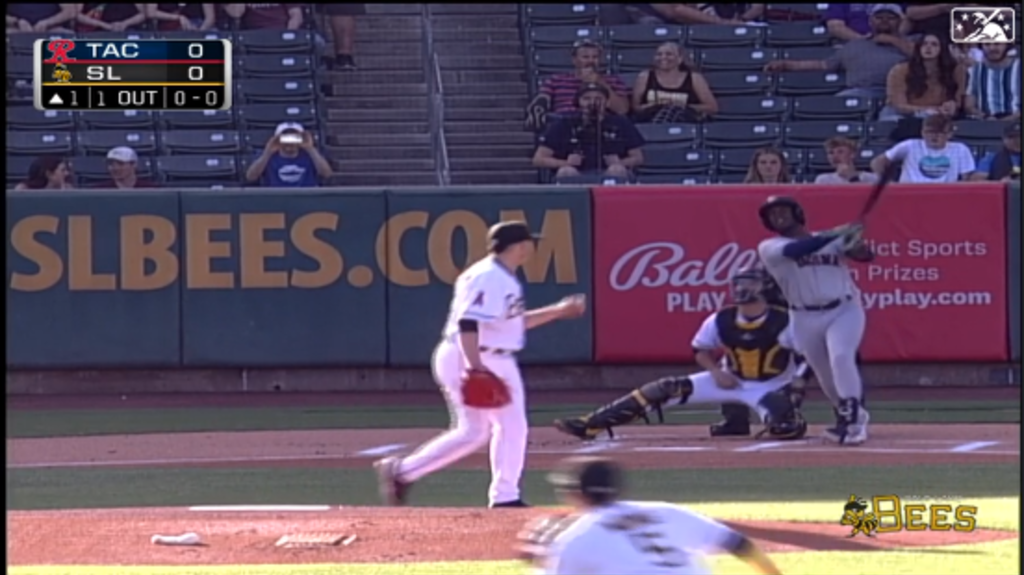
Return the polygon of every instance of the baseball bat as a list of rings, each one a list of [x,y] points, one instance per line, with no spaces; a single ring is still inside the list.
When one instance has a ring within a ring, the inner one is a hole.
[[[894,163],[890,163],[874,185],[859,214],[855,221],[862,224],[866,218],[875,208],[883,192],[888,185],[898,177],[900,170]]]

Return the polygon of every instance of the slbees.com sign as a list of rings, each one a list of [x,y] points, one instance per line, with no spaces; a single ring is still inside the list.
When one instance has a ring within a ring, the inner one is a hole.
[[[600,187],[594,192],[596,353],[597,361],[686,361],[693,358],[689,342],[705,317],[728,303],[730,275],[757,262],[756,245],[769,235],[756,214],[760,205],[778,190],[770,186],[660,187]],[[1008,324],[1006,311],[1007,285],[1006,231],[1003,187],[999,184],[963,185],[906,185],[889,188],[867,223],[865,235],[878,257],[869,264],[857,264],[852,267],[869,318],[861,351],[866,361],[912,361],[1005,360]],[[826,229],[849,221],[858,211],[869,191],[867,186],[795,187],[792,193],[804,206],[811,229]]]

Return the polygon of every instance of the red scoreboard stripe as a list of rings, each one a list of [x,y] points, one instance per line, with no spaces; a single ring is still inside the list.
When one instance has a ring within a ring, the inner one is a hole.
[[[113,64],[137,64],[160,65],[189,64],[196,64],[200,65],[207,64],[224,64],[224,60],[143,60],[120,59],[98,60],[80,60],[65,62],[69,65],[90,65]],[[55,63],[51,61],[44,61],[44,63]]]

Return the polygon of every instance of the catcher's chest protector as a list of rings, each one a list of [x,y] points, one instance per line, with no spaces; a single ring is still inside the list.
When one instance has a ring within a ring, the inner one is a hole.
[[[789,315],[787,310],[777,307],[770,307],[763,318],[754,323],[740,322],[738,308],[730,307],[722,310],[716,315],[715,321],[719,337],[725,349],[730,371],[740,379],[750,381],[767,381],[784,372],[791,362],[791,352],[781,347],[778,340],[789,324]]]

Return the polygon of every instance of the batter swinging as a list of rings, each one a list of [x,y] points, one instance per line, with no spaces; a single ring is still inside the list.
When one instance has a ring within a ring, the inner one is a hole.
[[[758,248],[761,259],[788,301],[796,345],[816,374],[823,391],[835,407],[836,425],[825,430],[825,438],[838,444],[853,445],[866,442],[869,414],[863,407],[863,386],[856,363],[856,354],[863,337],[866,319],[858,288],[853,280],[846,261],[869,262],[875,256],[862,240],[863,226],[857,222],[814,234],[807,231],[805,214],[801,206],[792,198],[773,196],[758,211],[764,227],[782,236],[763,240]]]

